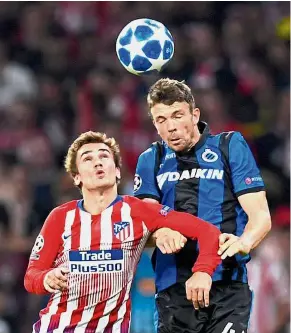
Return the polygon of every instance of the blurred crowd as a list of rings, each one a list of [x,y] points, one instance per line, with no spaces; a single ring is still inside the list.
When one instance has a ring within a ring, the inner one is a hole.
[[[105,132],[113,136],[120,142],[123,159],[121,193],[132,194],[133,176],[138,155],[158,138],[147,113],[146,100],[147,89],[160,77],[169,77],[186,81],[192,88],[197,106],[201,109],[202,119],[208,122],[213,133],[237,129],[246,137],[261,169],[266,185],[273,221],[273,228],[271,234],[254,253],[254,258],[250,265],[250,281],[256,292],[252,328],[253,333],[284,333],[288,331],[289,315],[289,304],[290,184],[290,15],[289,2],[150,2],[46,2],[1,2],[0,9],[0,264],[0,333],[29,333],[41,307],[45,305],[47,298],[27,294],[23,287],[23,276],[34,240],[50,210],[56,205],[80,197],[63,168],[64,156],[72,140],[82,132],[90,129]],[[163,73],[138,78],[129,73],[121,66],[115,53],[115,40],[122,28],[132,19],[147,17],[163,22],[172,33],[175,43],[175,55]],[[154,288],[149,253],[145,252],[140,264],[133,294],[133,333],[153,333]]]

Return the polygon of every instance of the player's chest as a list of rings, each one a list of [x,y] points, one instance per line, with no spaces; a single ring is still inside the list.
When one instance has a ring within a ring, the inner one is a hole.
[[[147,233],[141,220],[125,214],[115,214],[109,211],[105,212],[100,216],[93,216],[81,211],[80,215],[76,214],[72,223],[66,223],[64,231],[62,235],[63,246],[63,250],[60,256],[68,261],[70,272],[78,274],[85,273],[111,273],[124,271],[126,264],[131,261],[131,258],[135,258],[139,250],[140,246],[145,240]]]
[[[219,149],[211,147],[212,148],[206,147],[194,153],[177,157],[175,153],[170,153],[166,155],[162,162],[158,173],[156,177],[159,188],[164,193],[175,188],[177,185],[183,188],[183,185],[188,186],[200,184],[206,189],[218,186],[223,186],[227,170],[227,165]]]
[[[138,219],[126,218],[109,219],[91,216],[90,215],[80,220],[75,220],[71,227],[64,230],[62,237],[64,251],[76,250],[80,250],[84,249],[88,250],[117,249],[129,248],[133,247],[141,241],[144,236],[143,222]]]

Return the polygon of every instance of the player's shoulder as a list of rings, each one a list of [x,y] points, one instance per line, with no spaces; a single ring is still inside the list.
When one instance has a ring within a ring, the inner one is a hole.
[[[142,205],[142,200],[137,198],[130,195],[123,195],[122,198],[123,196],[123,201],[133,207],[136,206],[142,206],[143,204]]]
[[[207,145],[219,147],[222,149],[228,149],[228,147],[236,147],[236,145],[240,142],[244,144],[246,144],[246,142],[242,134],[238,131],[224,131],[226,132],[222,132],[215,134],[210,134],[205,144]]]
[[[138,216],[143,216],[145,213],[145,204],[142,200],[137,198],[130,195],[124,195],[123,198],[123,202],[127,204],[130,208],[130,214],[132,218],[134,218]]]
[[[65,214],[69,211],[76,209],[78,201],[79,200],[73,200],[68,202],[67,202],[60,205],[56,207],[51,211],[50,215],[54,215],[54,216],[58,215],[62,215]]]
[[[144,151],[138,156],[142,159],[148,160],[149,159],[154,159],[158,149],[164,149],[164,143],[159,141],[155,141],[157,142],[154,142]]]
[[[229,141],[236,140],[240,138],[243,138],[243,135],[238,131],[225,131],[217,134],[214,134],[210,135],[210,139],[228,140]]]

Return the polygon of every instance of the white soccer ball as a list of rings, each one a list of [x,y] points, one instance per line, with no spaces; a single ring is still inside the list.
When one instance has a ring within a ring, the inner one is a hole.
[[[174,52],[174,43],[172,35],[166,27],[161,23],[157,21],[145,18],[135,20],[126,25],[122,30],[119,35],[116,42],[116,49],[117,55],[122,65],[130,72],[137,75],[154,71],[161,71],[173,56]]]

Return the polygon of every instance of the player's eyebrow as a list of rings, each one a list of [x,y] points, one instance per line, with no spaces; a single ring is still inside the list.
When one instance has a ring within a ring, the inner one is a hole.
[[[101,152],[99,151],[104,152],[108,152],[110,155],[110,151],[109,150],[104,148],[100,148],[99,150],[98,148],[98,152]],[[94,152],[92,150],[88,150],[84,152],[81,154],[81,157],[86,154]]]
[[[92,150],[88,150],[84,152],[81,154],[81,157],[86,154],[91,153],[92,153]]]
[[[110,155],[111,152],[107,149],[103,148],[99,148],[101,149],[98,149],[98,153],[99,151],[108,152]]]
[[[176,115],[178,113],[184,111],[181,109],[177,109],[173,111],[172,114],[172,115]]]

